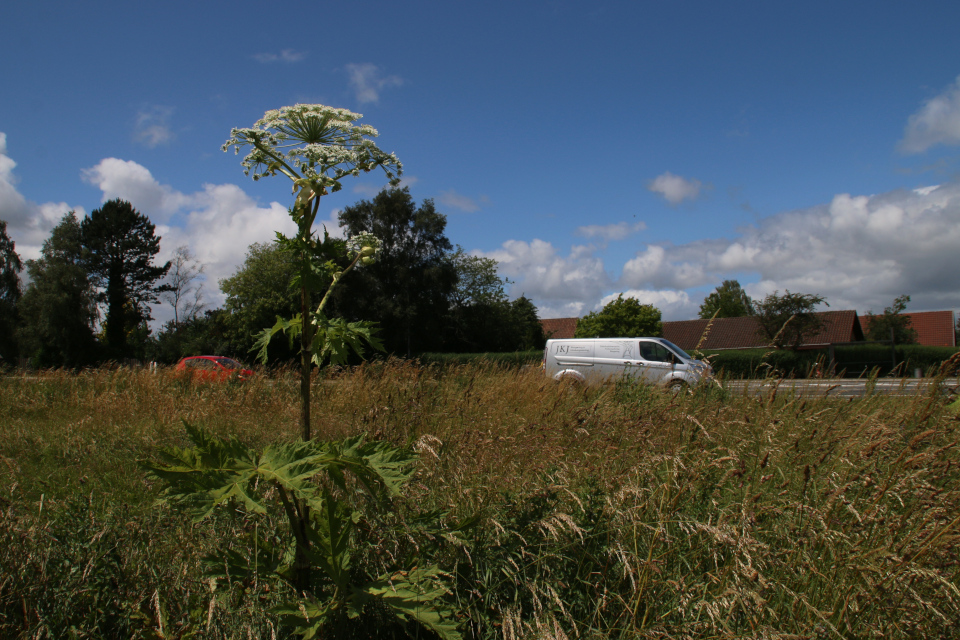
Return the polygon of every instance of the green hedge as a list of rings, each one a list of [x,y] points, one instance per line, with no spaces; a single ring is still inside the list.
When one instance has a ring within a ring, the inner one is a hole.
[[[915,345],[896,346],[896,371],[893,365],[890,348],[883,345],[863,345],[859,346],[839,346],[834,349],[834,374],[855,377],[870,375],[875,371],[882,376],[890,374],[912,376],[915,369],[919,368],[927,375],[932,375],[940,364],[958,351],[955,347],[934,347]],[[807,378],[819,362],[823,366],[828,365],[830,360],[829,349],[822,349],[798,351],[765,349],[754,349],[714,351],[704,350],[703,355],[709,359],[715,371],[728,378],[756,378],[769,376]]]

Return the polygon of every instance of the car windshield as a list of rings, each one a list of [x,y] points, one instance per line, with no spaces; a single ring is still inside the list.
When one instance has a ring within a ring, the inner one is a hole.
[[[682,357],[687,360],[693,359],[682,349],[668,340],[662,339],[663,344]]]
[[[239,369],[243,367],[236,361],[232,359],[224,357],[220,357],[215,359],[219,364],[225,368],[230,369]]]

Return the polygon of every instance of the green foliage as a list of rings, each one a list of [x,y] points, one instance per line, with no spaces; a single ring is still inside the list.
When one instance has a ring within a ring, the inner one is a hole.
[[[232,357],[242,361],[248,357],[251,347],[248,340],[241,344],[236,343],[236,333],[232,318],[228,312],[222,309],[213,309],[186,321],[181,321],[178,325],[173,321],[167,322],[149,344],[148,359],[164,364],[174,364],[186,356],[212,354]]]
[[[579,338],[606,337],[662,337],[663,331],[660,311],[652,305],[642,304],[635,298],[624,298],[621,293],[617,299],[610,302],[599,312],[590,312],[578,321],[575,335]]]
[[[105,203],[81,221],[82,264],[94,286],[100,290],[98,301],[106,303],[105,328],[106,347],[111,358],[123,358],[129,356],[128,337],[136,328],[150,319],[149,303],[158,303],[160,294],[170,289],[169,285],[159,283],[170,269],[170,262],[160,266],[153,265],[153,258],[159,251],[160,237],[155,235],[155,227],[146,215],[140,213],[128,202],[116,198]]]
[[[738,280],[726,280],[706,297],[699,310],[700,319],[739,317],[750,316],[753,308],[753,301],[742,288]]]
[[[370,201],[364,200],[345,208],[339,215],[340,222],[350,236],[369,232],[381,241],[376,263],[354,274],[335,295],[333,305],[337,313],[350,319],[379,322],[384,348],[390,353],[407,355],[441,348],[450,299],[457,281],[457,274],[447,255],[452,246],[445,234],[446,217],[437,211],[432,200],[426,200],[418,207],[410,195],[408,187],[384,189]],[[485,292],[478,290],[476,294],[482,297]]]
[[[81,226],[75,214],[71,212],[65,215],[42,246],[40,259],[28,261],[27,266],[30,282],[20,303],[21,312],[24,322],[19,331],[22,354],[29,357],[33,365],[39,367],[63,367],[78,368],[96,361],[98,348],[94,332],[94,325],[98,316],[96,293],[82,263]]]
[[[21,296],[21,284],[19,275],[23,266],[20,258],[15,249],[15,243],[8,236],[6,230],[7,222],[0,219],[0,362],[13,359],[17,354],[17,345],[14,339],[17,323],[17,305]]]
[[[378,337],[375,323],[367,322],[348,322],[342,318],[328,318],[321,313],[313,316],[314,325],[312,355],[313,363],[320,366],[328,362],[334,365],[346,364],[351,354],[363,356],[367,345],[377,350],[383,350],[383,346]],[[261,332],[254,346],[257,359],[264,363],[268,358],[268,348],[273,337],[279,332],[288,336],[291,349],[302,332],[302,321],[299,314],[290,319],[278,318],[275,325]]]
[[[868,311],[866,315],[871,316],[866,339],[873,341],[888,341],[892,339],[895,344],[915,344],[917,340],[917,332],[912,328],[910,317],[902,314],[910,300],[910,295],[901,295],[895,299],[890,307],[885,308],[882,315],[874,315],[872,311]]]
[[[283,623],[309,639],[344,628],[377,606],[385,606],[404,624],[416,622],[443,638],[460,638],[451,609],[442,600],[449,590],[438,566],[396,566],[378,575],[366,575],[359,562],[358,531],[367,516],[361,509],[385,508],[412,477],[416,455],[384,442],[364,442],[360,435],[337,442],[303,441],[271,445],[258,452],[231,438],[225,440],[209,436],[204,430],[186,425],[193,447],[162,449],[159,462],[144,462],[150,476],[165,483],[162,501],[186,510],[197,522],[212,517],[218,508],[239,508],[259,524],[244,542],[246,553],[254,553],[255,560],[229,548],[206,558],[208,575],[227,581],[241,579],[282,581],[294,589],[294,599],[273,609]],[[267,529],[267,521],[257,517],[272,514],[285,515],[286,525],[282,531],[260,531],[260,522]],[[358,503],[353,497],[361,490],[365,499]],[[307,566],[294,566],[304,560]]]
[[[954,347],[931,347],[916,345],[899,345],[892,356],[890,347],[879,345],[835,346],[833,368],[829,370],[830,362],[829,349],[802,350],[798,351],[759,349],[704,351],[715,371],[724,377],[731,378],[793,377],[806,379],[817,366],[827,375],[843,375],[847,377],[862,377],[873,372],[880,375],[910,376],[916,367],[928,375],[958,352]],[[893,362],[895,354],[896,368]]]
[[[291,284],[295,275],[294,256],[283,249],[278,241],[268,243],[257,243],[250,245],[243,263],[232,276],[219,280],[220,289],[226,296],[224,308],[228,315],[229,338],[243,353],[252,351],[259,335],[265,328],[273,326],[277,317],[291,318],[300,313],[300,294]],[[296,351],[281,343],[271,347],[271,360],[292,358]],[[315,293],[310,299],[314,305],[320,302]]]
[[[807,338],[815,335],[822,330],[823,322],[815,313],[816,305],[823,304],[829,306],[820,295],[792,293],[786,289],[784,295],[778,295],[778,291],[768,295],[761,301],[754,301],[753,312],[757,319],[761,335],[770,341],[770,345],[778,350],[787,347],[797,350]]]

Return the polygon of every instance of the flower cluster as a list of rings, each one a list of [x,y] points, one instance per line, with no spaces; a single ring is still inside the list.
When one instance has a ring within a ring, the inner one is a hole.
[[[375,128],[353,123],[363,116],[347,110],[318,105],[298,105],[269,111],[251,128],[235,128],[221,149],[225,151],[232,146],[237,154],[242,147],[251,147],[242,162],[246,175],[252,175],[254,180],[281,172],[295,182],[305,180],[311,183],[313,192],[319,195],[340,190],[340,180],[347,176],[358,176],[360,172],[368,172],[378,167],[382,168],[392,185],[398,183],[402,170],[402,165],[394,154],[382,152],[370,138],[379,136]]]
[[[361,263],[365,265],[370,265],[375,261],[375,257],[381,246],[381,240],[372,233],[362,232],[350,237],[347,241],[347,249],[353,254],[359,254],[361,259]]]

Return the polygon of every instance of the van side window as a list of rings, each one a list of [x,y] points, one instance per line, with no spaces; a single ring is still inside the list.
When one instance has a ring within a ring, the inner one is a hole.
[[[640,342],[640,352],[642,357],[647,361],[666,362],[672,362],[672,353],[661,344],[650,342]]]

